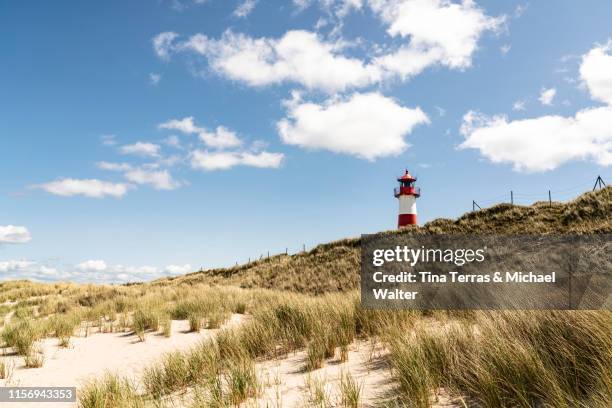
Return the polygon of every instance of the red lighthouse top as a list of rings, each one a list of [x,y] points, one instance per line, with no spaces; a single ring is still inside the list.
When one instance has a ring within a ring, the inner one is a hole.
[[[420,197],[420,188],[414,185],[417,179],[410,174],[408,170],[405,170],[405,174],[397,179],[399,183],[399,188],[394,188],[394,195],[396,198],[403,195],[411,195],[416,197]]]
[[[397,179],[400,183],[405,182],[415,182],[417,179],[411,175],[407,169],[406,168],[405,172],[406,173]]]

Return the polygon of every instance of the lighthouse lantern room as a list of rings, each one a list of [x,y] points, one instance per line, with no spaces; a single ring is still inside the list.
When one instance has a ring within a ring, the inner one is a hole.
[[[398,198],[399,204],[398,227],[399,228],[417,224],[417,213],[416,200],[420,195],[420,187],[415,187],[416,177],[414,177],[406,170],[404,175],[403,175],[397,179],[400,186],[394,189],[394,196]]]

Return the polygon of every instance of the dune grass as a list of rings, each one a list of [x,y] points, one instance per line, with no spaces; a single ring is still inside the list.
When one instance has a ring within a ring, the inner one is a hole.
[[[110,374],[106,374],[103,378],[87,383],[80,391],[78,397],[78,404],[79,408],[120,408],[124,407],[137,408],[145,408],[145,400],[138,393],[135,386],[129,380]]]
[[[199,332],[202,328],[202,322],[204,318],[204,315],[200,312],[196,311],[192,311],[188,313],[187,318],[189,323],[189,327],[190,331],[195,332]]]
[[[215,406],[231,406],[256,397],[261,386],[253,368],[260,359],[272,358],[306,348],[305,370],[311,371],[319,368],[331,359],[340,358],[335,347],[347,346],[357,337],[375,337],[384,342],[390,353],[384,357],[391,368],[399,393],[398,403],[418,407],[430,407],[441,389],[484,406],[583,406],[604,407],[612,388],[612,346],[609,332],[612,322],[611,312],[441,312],[427,313],[362,310],[356,301],[356,295],[331,295],[317,298],[274,292],[248,292],[254,302],[250,318],[240,327],[221,330],[218,334],[190,350],[170,354],[148,368],[142,379],[146,392],[143,397],[156,400],[188,388],[197,388],[198,398]],[[340,379],[340,398],[343,406],[359,407],[362,388],[354,379],[347,374]]]
[[[149,365],[141,379],[143,392],[129,389],[125,380],[104,378],[82,389],[83,406],[92,406],[107,393],[110,401],[160,401],[177,392],[192,389],[199,399],[215,406],[233,406],[237,401],[255,399],[261,387],[252,367],[260,360],[281,357],[299,350],[306,350],[305,371],[315,371],[332,360],[346,361],[350,344],[357,338],[378,340],[390,352],[382,358],[389,365],[399,392],[399,403],[419,407],[431,407],[440,390],[484,406],[565,406],[604,407],[612,394],[611,312],[455,312],[433,311],[429,312],[364,310],[359,305],[357,293],[331,294],[316,297],[269,290],[185,285],[144,291],[137,287],[124,287],[117,291],[81,289],[70,287],[71,295],[63,302],[74,305],[65,313],[34,317],[28,314],[11,318],[2,329],[2,344],[23,357],[28,367],[39,366],[45,357],[37,351],[37,342],[44,336],[58,337],[60,345],[67,344],[80,324],[99,324],[100,317],[107,324],[115,317],[118,327],[122,318],[143,339],[147,332],[160,330],[168,332],[171,317],[187,317],[197,311],[201,327],[220,328],[218,333],[192,349],[171,354]],[[347,405],[352,405],[358,386],[347,377],[339,382]],[[237,309],[248,315],[241,326],[223,329],[223,322]],[[37,306],[23,303],[20,308]],[[53,304],[62,303],[55,297]]]
[[[351,408],[357,408],[361,406],[361,399],[362,385],[358,383],[350,373],[346,373],[342,372],[340,380],[340,394],[341,398],[340,401],[342,407]]]
[[[52,300],[52,304],[74,304],[67,312],[37,317],[28,314],[11,318],[2,329],[2,344],[25,358],[27,366],[39,366],[44,358],[37,350],[36,344],[45,335],[58,337],[60,345],[67,345],[79,325],[89,321],[93,325],[102,318],[107,325],[114,318],[118,328],[121,320],[143,339],[147,332],[160,330],[169,334],[171,319],[197,314],[201,328],[221,328],[216,335],[192,349],[171,354],[149,365],[141,379],[144,394],[129,389],[124,380],[104,378],[82,389],[83,406],[92,406],[107,392],[111,400],[158,401],[176,392],[192,388],[202,401],[218,406],[233,406],[237,401],[253,399],[261,387],[252,369],[259,360],[280,357],[299,350],[306,350],[305,371],[315,371],[331,360],[347,361],[349,344],[357,338],[373,338],[383,342],[390,353],[384,358],[391,368],[401,400],[417,407],[430,407],[441,389],[483,406],[515,406],[530,407],[535,405],[603,407],[612,393],[612,345],[609,333],[612,328],[612,314],[608,312],[429,312],[364,310],[359,305],[357,293],[324,295],[317,297],[265,290],[183,285],[144,291],[137,287],[126,287],[113,291],[70,288],[71,297]],[[249,315],[240,327],[222,328],[223,322],[236,310]],[[341,385],[348,397],[351,386],[355,395],[356,386],[346,377]]]
[[[41,348],[35,347],[29,351],[24,357],[25,368],[38,368],[43,366],[44,362],[44,354]]]
[[[70,339],[74,334],[75,329],[80,325],[81,321],[80,315],[76,313],[70,313],[72,314],[55,315],[48,319],[48,324],[49,330],[53,336],[57,337],[59,341],[59,346],[64,347],[68,347],[70,343]]]
[[[169,315],[167,314],[163,314],[160,319],[160,323],[161,331],[164,337],[169,338],[167,337],[171,337],[172,333],[172,321]]]
[[[132,320],[132,329],[141,341],[145,341],[145,333],[148,331],[155,331],[159,330],[160,322],[160,311],[157,306],[149,304],[139,308],[134,312]]]
[[[11,322],[5,326],[2,333],[2,337],[5,347],[13,348],[18,355],[25,356],[31,355],[34,351],[36,341],[40,339],[42,335],[42,331],[40,327],[37,327],[32,319],[28,318],[21,318]]]
[[[520,407],[547,406],[576,406],[603,407],[607,406],[612,388],[612,339],[609,335],[612,319],[610,312],[516,312],[478,312],[476,322],[470,325],[453,321],[438,327],[419,327],[411,333],[395,333],[390,336],[390,360],[395,378],[405,399],[417,407],[430,407],[438,390],[443,387],[457,395],[465,395],[479,404],[489,407],[514,406]]]
[[[306,401],[307,406],[311,406],[319,408],[328,408],[333,406],[332,399],[329,391],[326,386],[327,382],[324,378],[314,376],[309,374],[306,378],[305,385],[307,391],[306,396],[307,401]]]
[[[10,379],[11,379],[13,371],[14,371],[14,363],[10,361],[7,359],[0,358],[0,379],[6,380],[7,384]]]

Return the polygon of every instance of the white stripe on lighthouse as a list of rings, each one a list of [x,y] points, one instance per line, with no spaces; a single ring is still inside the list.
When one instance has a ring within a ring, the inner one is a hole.
[[[416,201],[416,197],[412,195],[400,195],[399,198],[399,214],[417,214]]]

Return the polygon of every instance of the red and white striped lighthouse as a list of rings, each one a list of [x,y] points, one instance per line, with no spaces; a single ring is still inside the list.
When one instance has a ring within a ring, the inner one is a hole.
[[[406,170],[404,175],[397,179],[399,183],[399,187],[394,189],[394,196],[399,199],[398,229],[410,225],[417,225],[417,213],[416,200],[420,195],[420,188],[414,185],[417,179],[414,177]]]

